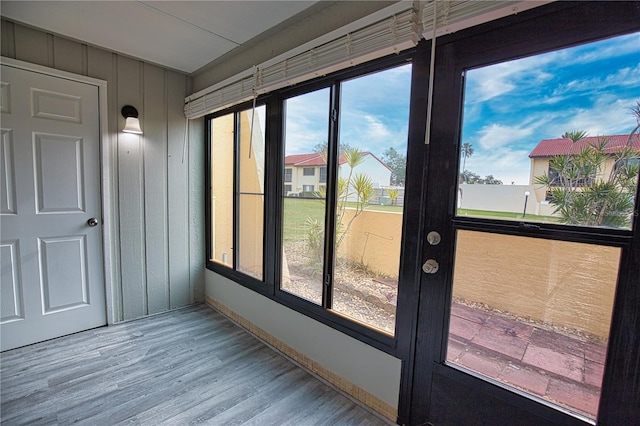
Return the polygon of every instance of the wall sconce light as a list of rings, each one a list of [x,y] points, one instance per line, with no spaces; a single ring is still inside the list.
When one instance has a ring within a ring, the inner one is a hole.
[[[138,117],[138,112],[136,108],[129,105],[127,105],[122,108],[121,112],[123,116],[126,120],[125,122],[125,126],[122,131],[128,133],[143,134]]]

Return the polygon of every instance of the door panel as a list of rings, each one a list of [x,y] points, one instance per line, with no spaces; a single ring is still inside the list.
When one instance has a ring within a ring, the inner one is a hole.
[[[36,178],[36,212],[40,214],[45,213],[63,213],[82,212],[84,208],[84,195],[88,190],[84,187],[83,158],[83,140],[76,137],[44,134],[34,134],[34,166]]]
[[[406,368],[413,376],[407,424],[590,424],[637,424],[638,412],[637,385],[637,372],[631,366],[636,360],[638,313],[625,304],[626,299],[637,301],[637,274],[626,267],[638,259],[638,202],[636,142],[628,136],[637,132],[635,116],[628,113],[636,107],[637,92],[621,78],[602,75],[637,66],[639,8],[611,9],[602,4],[557,4],[440,40],[436,50],[433,109],[428,151],[425,157],[422,241],[434,230],[443,237],[439,244],[422,243],[422,262],[434,258],[441,267],[435,272],[421,275],[414,364]],[[604,149],[572,140],[566,153],[533,149],[542,140],[569,140],[563,134],[584,127]],[[557,208],[563,201],[602,201],[589,187],[595,182],[606,182],[610,175],[615,179],[599,196],[617,195],[604,203],[587,205],[579,217],[580,209]],[[535,163],[534,158],[558,155],[570,158],[565,169]],[[617,166],[633,170],[627,178],[615,178]],[[582,155],[582,160],[598,162],[590,171],[572,155]],[[634,152],[621,159],[620,141]],[[603,50],[589,51],[597,41],[605,41]],[[476,92],[465,90],[476,75]],[[557,188],[568,182],[565,200]],[[476,149],[465,154],[465,142]],[[574,53],[561,49],[574,45]],[[575,103],[571,91],[579,92]]]
[[[14,166],[15,162],[13,144],[13,134],[10,130],[0,129],[1,141],[0,139],[2,156],[0,160],[0,175],[2,178],[2,185],[0,189],[0,214],[16,214],[16,194]]]
[[[2,323],[19,320],[24,318],[24,307],[22,293],[22,282],[20,278],[20,260],[18,256],[18,241],[3,241],[0,245],[0,257],[1,263],[0,268],[0,278],[2,283],[1,292],[1,316],[0,320]]]
[[[102,226],[88,226],[89,218],[101,219],[98,88],[95,86],[2,65],[3,91],[1,184],[2,214],[1,220],[2,232],[2,351],[106,324],[105,293],[102,260]]]

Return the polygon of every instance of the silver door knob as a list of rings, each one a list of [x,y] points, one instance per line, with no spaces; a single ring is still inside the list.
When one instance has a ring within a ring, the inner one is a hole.
[[[99,222],[98,221],[96,218],[90,218],[87,222],[88,226],[93,227],[97,226]]]
[[[426,273],[430,274],[434,274],[438,271],[439,267],[439,266],[438,262],[434,259],[429,259],[422,265],[422,270]]]

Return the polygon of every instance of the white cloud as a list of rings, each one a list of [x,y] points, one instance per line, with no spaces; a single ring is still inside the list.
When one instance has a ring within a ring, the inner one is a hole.
[[[569,110],[558,112],[548,112],[538,118],[548,132],[558,137],[567,130],[583,130],[587,131],[589,135],[596,136],[601,135],[624,134],[632,129],[635,125],[635,120],[631,114],[630,109],[635,103],[635,98],[629,98],[623,99],[609,94],[603,94],[588,108],[574,108]]]
[[[513,91],[520,87],[523,80],[528,84],[540,84],[550,79],[552,75],[543,69],[548,63],[553,62],[555,55],[552,53],[525,58],[501,63],[468,71],[467,74],[467,88],[468,98],[473,102],[482,102],[505,94]]]
[[[499,124],[491,124],[484,127],[478,132],[479,136],[478,143],[485,150],[493,150],[513,143],[517,141],[528,137],[534,133],[534,127],[527,125],[521,125],[507,126]]]
[[[565,84],[558,86],[554,91],[553,95],[557,96],[569,93],[574,94],[585,91],[591,92],[600,91],[613,87],[636,87],[640,86],[640,64],[633,68],[627,67],[618,70],[614,74],[610,74],[602,77],[597,77],[573,80]]]

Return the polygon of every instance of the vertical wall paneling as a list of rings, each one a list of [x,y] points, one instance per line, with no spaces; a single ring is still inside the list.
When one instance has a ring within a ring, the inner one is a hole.
[[[168,207],[169,221],[174,225],[169,228],[169,262],[170,284],[170,304],[172,308],[188,304],[191,299],[191,294],[189,282],[190,274],[189,255],[190,251],[188,226],[189,226],[188,206],[189,186],[188,182],[189,154],[189,147],[186,143],[186,121],[183,110],[183,101],[177,102],[178,97],[186,91],[185,79],[177,73],[167,71],[168,97],[171,101],[167,103],[168,143],[168,195],[169,203]]]
[[[48,37],[48,34],[26,27],[19,25],[14,25],[15,49],[15,59],[50,67],[55,66],[50,61]]]
[[[144,135],[137,135],[118,132],[119,212],[121,257],[120,261],[121,271],[123,316],[125,320],[139,317],[147,314],[147,306],[145,254],[144,199],[143,177],[144,149]],[[120,56],[117,58],[118,70],[118,85],[117,92],[118,106],[131,105],[137,108],[142,123],[144,123],[145,114],[141,86],[142,75],[141,62]],[[120,126],[124,127],[124,118],[120,116],[118,122]]]
[[[55,68],[71,72],[77,74],[83,75],[83,62],[82,45],[79,43],[59,37],[54,37],[53,59]]]
[[[0,34],[1,55],[7,57],[15,59],[15,51],[14,28],[14,23],[6,21],[2,21],[0,28],[1,36]]]
[[[167,134],[165,70],[152,65],[144,64],[144,119],[141,123],[144,133],[144,175],[145,207],[146,251],[148,310],[149,314],[160,312],[169,309],[168,242],[167,197]]]
[[[105,274],[111,284],[107,289],[107,305],[110,323],[121,321],[204,300],[204,245],[202,232],[204,217],[202,180],[204,175],[204,152],[202,146],[202,129],[196,130],[183,155],[183,142],[185,137],[184,98],[187,94],[188,76],[91,46],[3,19],[1,47],[3,56],[100,79],[107,82],[108,127],[102,141],[103,168],[102,172],[103,196],[110,201],[108,210],[104,210],[104,248],[111,256],[105,265]],[[124,120],[119,111],[124,104],[131,104],[139,110],[144,136],[121,133]],[[195,130],[203,124],[194,123]]]
[[[205,229],[202,212],[205,208],[205,199],[204,174],[205,166],[204,161],[205,157],[204,138],[204,120],[189,120],[189,173],[190,199],[189,212],[190,226],[189,230],[190,260],[190,282],[192,286],[192,296],[195,301],[204,299],[204,269],[202,261],[205,257]]]

